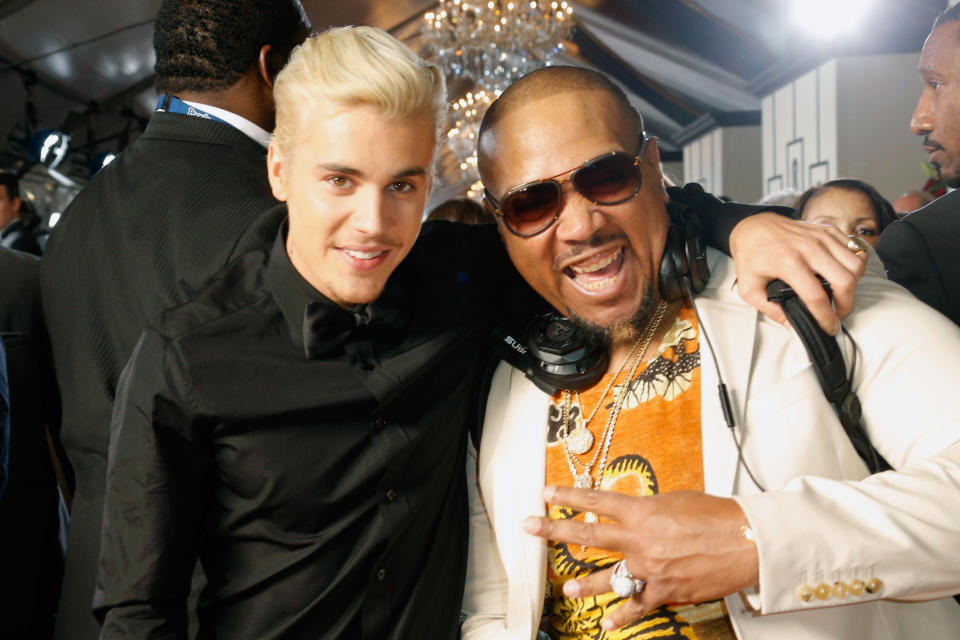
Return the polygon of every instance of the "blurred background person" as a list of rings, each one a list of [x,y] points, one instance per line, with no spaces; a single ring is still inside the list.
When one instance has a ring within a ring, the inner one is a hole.
[[[902,217],[902,215],[916,210],[930,203],[935,199],[933,195],[926,191],[913,190],[904,193],[896,198],[891,204],[898,217]]]
[[[852,179],[835,179],[807,190],[796,203],[795,208],[802,221],[835,226],[845,234],[860,237],[875,249],[880,234],[888,225],[896,220],[896,215],[890,203],[880,195],[876,189],[863,181]]]
[[[757,204],[769,206],[778,206],[793,207],[802,195],[799,191],[789,189],[772,193],[761,199]]]
[[[60,498],[51,443],[57,439],[60,416],[60,405],[48,342],[41,312],[39,278],[40,260],[34,256],[0,247],[0,333],[6,353],[10,403],[9,481],[0,501],[0,569],[4,578],[0,581],[0,638],[43,640],[51,637],[63,568],[64,549],[61,541]]]
[[[3,170],[0,174],[0,246],[39,256],[43,251],[49,231],[43,227],[42,219],[33,210],[29,205],[20,198],[18,177],[15,173]]]
[[[472,224],[495,223],[495,218],[480,204],[469,197],[458,197],[443,202],[432,209],[425,221],[444,220]]]

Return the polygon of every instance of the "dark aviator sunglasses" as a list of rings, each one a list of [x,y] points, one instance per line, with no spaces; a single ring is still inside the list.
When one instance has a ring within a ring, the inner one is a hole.
[[[596,205],[618,205],[631,199],[639,192],[641,185],[640,156],[621,151],[615,151],[591,159],[577,167],[548,178],[537,180],[509,190],[503,197],[499,205],[488,189],[484,189],[483,204],[495,215],[502,217],[508,230],[515,235],[522,237],[532,237],[546,230],[558,219],[563,203],[562,183],[570,181],[577,192]],[[559,180],[555,179],[569,172],[569,178]]]

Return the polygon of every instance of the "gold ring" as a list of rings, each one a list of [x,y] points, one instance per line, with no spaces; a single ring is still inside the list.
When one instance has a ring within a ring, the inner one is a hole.
[[[859,256],[866,254],[868,245],[862,238],[853,235],[849,235],[846,245],[846,248],[850,250],[854,255]]]

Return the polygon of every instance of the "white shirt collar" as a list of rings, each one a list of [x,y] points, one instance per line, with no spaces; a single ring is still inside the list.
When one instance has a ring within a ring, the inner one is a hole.
[[[266,149],[269,145],[271,134],[254,123],[238,115],[226,110],[212,106],[197,102],[189,101],[183,101],[190,105],[222,120],[233,126]]]

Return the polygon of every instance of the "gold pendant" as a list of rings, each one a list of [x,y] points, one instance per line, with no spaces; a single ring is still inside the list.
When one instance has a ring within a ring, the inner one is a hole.
[[[574,429],[564,440],[565,445],[570,453],[577,455],[581,455],[587,452],[592,448],[594,441],[593,433],[581,426]]]

